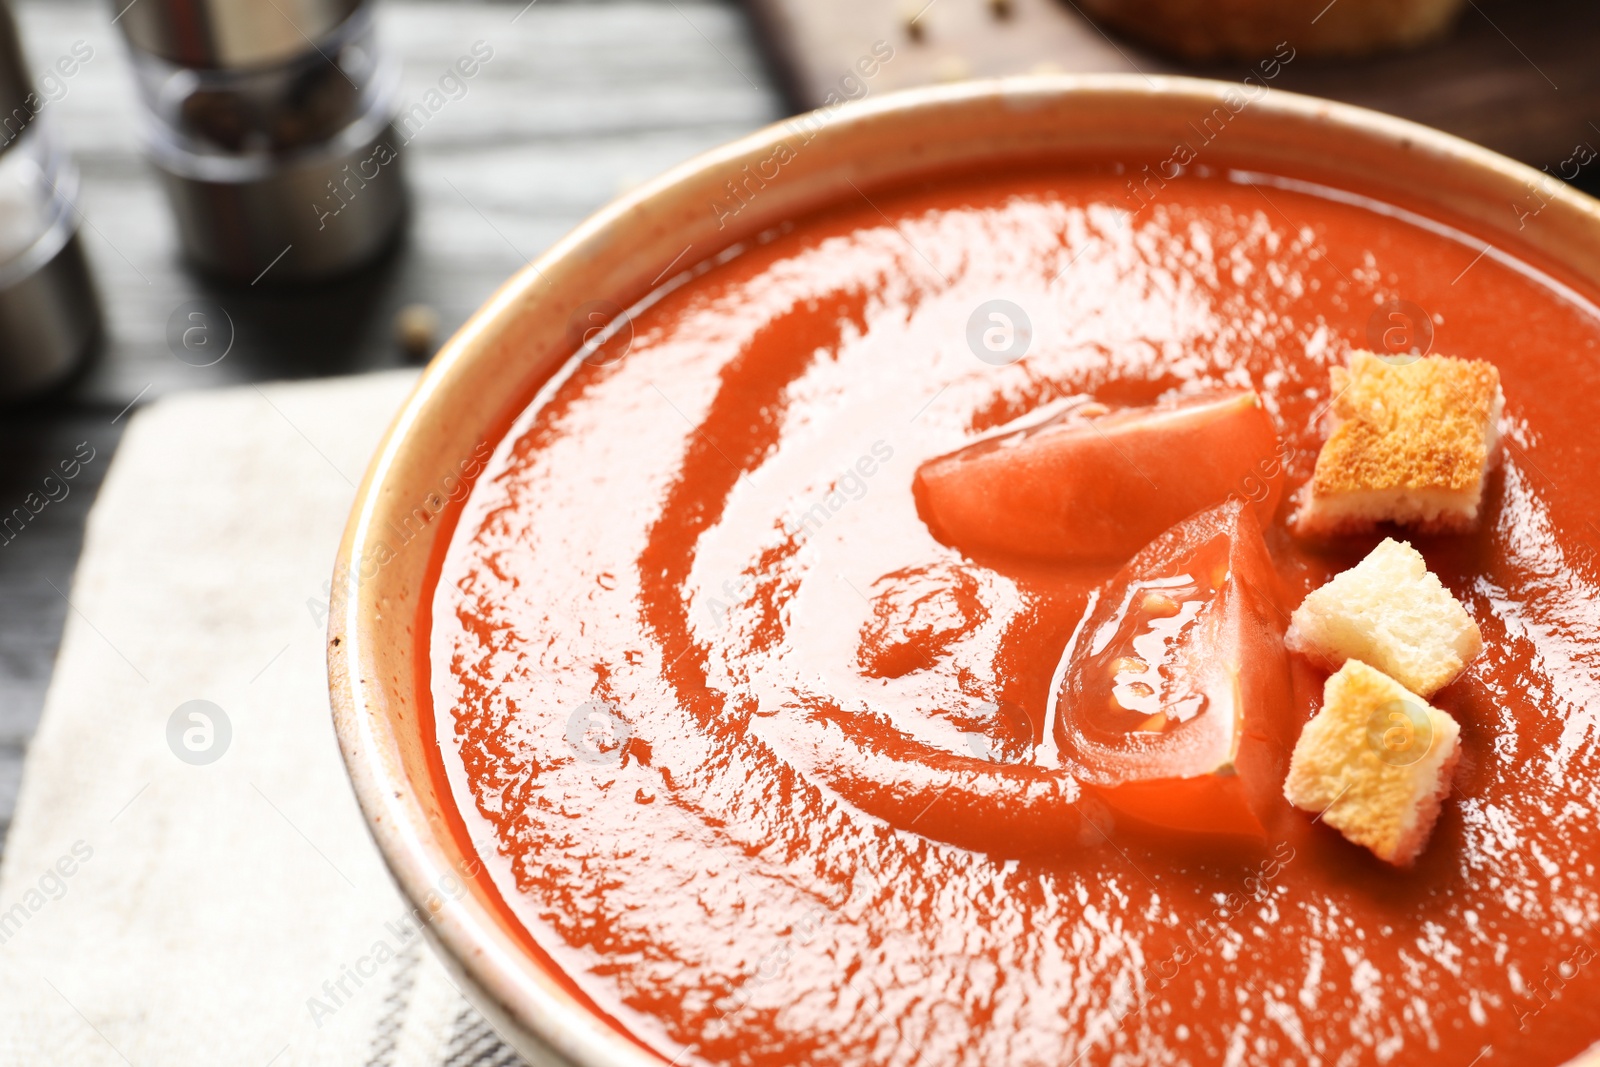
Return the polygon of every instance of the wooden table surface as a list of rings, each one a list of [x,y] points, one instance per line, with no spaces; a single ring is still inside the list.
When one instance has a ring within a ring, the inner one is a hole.
[[[342,374],[406,363],[392,331],[396,310],[418,302],[432,307],[445,338],[512,272],[621,190],[697,153],[780,117],[786,112],[743,16],[732,0],[617,0],[613,2],[382,0],[380,33],[403,63],[402,101],[415,102],[477,40],[495,51],[462,98],[448,102],[405,147],[414,208],[408,235],[391,256],[355,280],[295,293],[210,286],[181,263],[167,205],[139,152],[139,128],[128,61],[104,0],[15,0],[28,52],[37,71],[85,40],[95,53],[46,112],[82,170],[82,236],[99,285],[108,333],[98,359],[59,398],[0,414],[0,512],[8,512],[83,441],[96,453],[61,501],[50,504],[0,551],[0,848],[14,805],[26,745],[38,721],[65,617],[86,514],[128,419],[125,408],[174,391],[276,379]],[[199,296],[220,302],[236,325],[233,349],[218,365],[198,369],[175,358],[166,342],[167,319],[180,305]]]

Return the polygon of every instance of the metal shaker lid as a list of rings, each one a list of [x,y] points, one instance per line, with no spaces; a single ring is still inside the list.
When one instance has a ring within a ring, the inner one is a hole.
[[[233,69],[272,64],[307,51],[310,43],[322,39],[360,6],[363,0],[112,0],[117,21],[134,47],[181,66],[199,69]]]

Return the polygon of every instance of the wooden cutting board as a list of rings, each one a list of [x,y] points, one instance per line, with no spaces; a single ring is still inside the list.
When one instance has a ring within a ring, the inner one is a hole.
[[[1326,61],[1299,56],[1283,67],[1272,86],[1375,108],[1443,129],[1556,173],[1582,143],[1599,146],[1600,80],[1600,5],[1588,0],[1473,0],[1446,38],[1418,50],[1357,61]],[[1238,80],[1251,71],[1249,64],[1194,66],[1176,62],[1102,30],[1080,14],[1071,0],[1009,0],[1010,15],[999,16],[989,0],[912,0],[909,6],[896,0],[746,0],[795,107],[808,109],[838,98],[966,78],[1042,71],[1180,73]],[[1579,184],[1600,189],[1600,163],[1590,162]],[[892,59],[872,63],[892,47]]]

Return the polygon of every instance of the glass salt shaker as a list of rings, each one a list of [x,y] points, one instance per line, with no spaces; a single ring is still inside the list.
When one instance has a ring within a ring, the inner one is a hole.
[[[77,237],[77,171],[51,135],[42,97],[35,91],[22,53],[16,24],[9,5],[0,1],[0,152],[0,401],[8,401],[43,391],[67,377],[74,370],[100,330],[100,315],[87,264]]]
[[[371,0],[111,0],[129,46],[146,114],[146,145],[175,213],[185,253],[202,268],[235,281],[303,281],[344,273],[374,258],[389,245],[403,222],[406,203],[398,140],[390,129],[398,94],[398,66],[376,46]]]

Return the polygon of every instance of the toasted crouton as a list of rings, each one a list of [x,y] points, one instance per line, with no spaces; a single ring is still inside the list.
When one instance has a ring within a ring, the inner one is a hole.
[[[1390,675],[1407,688],[1427,699],[1456,678],[1483,649],[1482,633],[1470,614],[1430,570],[1422,557],[1409,543],[1386,539],[1360,562],[1310,594],[1293,613],[1285,641],[1288,647],[1334,670],[1350,659],[1365,661]]]
[[[1499,456],[1498,423],[1503,406],[1498,370],[1489,363],[1431,356],[1406,363],[1392,363],[1360,350],[1352,355],[1350,367],[1331,369],[1333,429],[1318,456],[1312,481],[1303,489],[1296,519],[1296,532],[1315,536],[1357,532],[1384,520],[1437,532],[1467,530],[1477,522],[1487,475]]]
[[[1323,707],[1304,728],[1294,748],[1284,794],[1293,806],[1315,814],[1352,842],[1367,848],[1381,860],[1402,867],[1410,866],[1427,843],[1460,755],[1459,726],[1449,714],[1432,707],[1382,672],[1353,659],[1325,682]]]

